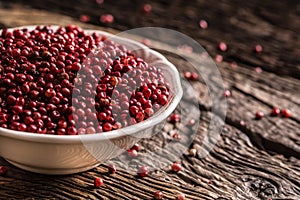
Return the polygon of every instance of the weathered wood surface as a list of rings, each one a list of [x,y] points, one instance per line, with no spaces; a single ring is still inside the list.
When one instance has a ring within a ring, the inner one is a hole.
[[[208,49],[209,53],[213,56],[219,53],[216,48],[219,41],[225,41],[229,46],[228,52],[222,53],[226,62],[218,63],[226,88],[231,89],[232,95],[228,100],[228,107],[225,125],[219,142],[206,158],[190,157],[184,151],[180,161],[185,169],[177,174],[170,172],[168,166],[160,171],[156,171],[148,177],[141,179],[120,169],[116,175],[108,175],[105,164],[87,172],[69,176],[47,176],[30,173],[14,167],[0,158],[0,163],[9,167],[8,175],[0,178],[0,199],[151,199],[156,190],[164,191],[165,199],[174,199],[175,194],[182,191],[190,199],[299,199],[300,195],[300,80],[299,58],[300,52],[300,5],[295,1],[282,2],[258,1],[241,2],[237,1],[221,1],[212,5],[207,1],[193,1],[188,4],[183,1],[163,1],[151,2],[154,11],[146,15],[140,15],[144,1],[135,1],[135,6],[130,6],[122,0],[115,5],[115,1],[106,1],[98,7],[93,1],[89,2],[81,0],[70,3],[54,1],[40,1],[32,0],[22,3],[0,8],[0,26],[9,27],[32,24],[63,24],[75,23],[85,28],[104,29],[97,25],[100,13],[114,13],[115,21],[107,31],[116,32],[142,26],[158,26],[176,29],[191,36]],[[201,117],[197,135],[191,146],[202,152],[201,146],[211,118],[211,99],[204,81],[193,83],[193,86],[199,94],[199,102],[201,110]],[[258,121],[253,119],[255,113],[258,109],[268,113],[273,106],[292,109],[293,118],[268,117]],[[144,149],[159,148],[168,138],[163,137],[163,132],[150,140],[140,141]],[[182,72],[186,70],[187,63],[173,54],[163,52]],[[105,182],[104,187],[97,189],[92,188],[94,176],[101,176]],[[79,14],[90,14],[93,25],[78,22]],[[264,52],[260,55],[252,54],[253,46],[258,43],[264,46]],[[203,18],[209,21],[209,29],[201,30],[197,24]],[[263,73],[256,73],[254,69],[257,65],[263,69]],[[181,127],[182,140],[184,142],[186,129]],[[233,68],[230,64],[231,61],[236,61],[239,65]],[[38,10],[25,5],[32,5],[46,10]],[[197,59],[199,55],[188,54],[193,59]],[[162,43],[158,42],[152,47],[159,48]],[[240,125],[243,120],[246,125]],[[179,140],[178,145],[183,146]]]

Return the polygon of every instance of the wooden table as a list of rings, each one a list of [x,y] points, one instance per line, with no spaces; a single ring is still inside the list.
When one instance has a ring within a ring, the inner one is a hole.
[[[104,30],[114,33],[138,27],[152,26],[163,27],[176,30],[188,35],[204,46],[213,58],[219,53],[225,59],[217,64],[226,88],[231,91],[231,97],[227,98],[227,115],[220,139],[208,156],[201,158],[199,154],[192,158],[185,150],[177,161],[181,163],[184,169],[177,173],[170,172],[169,166],[151,173],[150,177],[140,178],[121,169],[114,175],[108,174],[106,163],[87,172],[66,176],[50,176],[35,174],[16,168],[0,158],[0,164],[8,166],[9,170],[5,176],[0,177],[0,199],[152,199],[154,191],[161,190],[165,195],[165,199],[173,199],[179,191],[186,194],[187,199],[246,199],[300,199],[300,80],[300,4],[296,1],[213,1],[198,0],[194,1],[167,0],[149,1],[105,1],[100,5],[93,1],[62,1],[14,0],[9,3],[0,1],[0,28],[34,24],[59,24],[64,25],[73,23],[82,27]],[[206,135],[210,118],[217,113],[211,113],[211,98],[207,90],[207,85],[202,81],[192,83],[199,93],[199,105],[201,112],[198,133],[190,147],[201,151],[202,138]],[[164,132],[150,139],[145,139],[140,143],[144,149],[156,149],[168,138],[161,137]],[[267,115],[272,107],[289,108],[292,112],[292,118],[271,117]],[[185,71],[185,61],[170,53],[163,53],[181,71]],[[114,23],[108,25],[99,23],[99,15],[111,12],[115,18]],[[104,186],[98,189],[93,188],[93,180],[97,175],[105,180]],[[255,112],[259,110],[265,111],[266,117],[261,120],[254,120]],[[219,41],[227,42],[228,48],[226,52],[217,51]],[[148,2],[152,5],[152,11],[146,15],[142,13],[143,5]],[[80,23],[79,16],[83,14],[88,14],[91,18],[90,23]],[[262,45],[264,51],[259,55],[252,52],[256,44]],[[201,19],[207,20],[209,27],[201,30],[198,24]],[[163,41],[152,42],[154,48],[159,48]],[[201,56],[195,53],[185,53],[189,56],[196,58]],[[143,157],[144,150],[138,154]],[[232,64],[233,60],[238,65]],[[218,98],[223,98],[221,93]]]

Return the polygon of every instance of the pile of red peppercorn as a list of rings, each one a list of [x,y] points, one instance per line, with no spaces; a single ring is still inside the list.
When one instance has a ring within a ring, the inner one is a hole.
[[[114,130],[140,122],[150,117],[159,109],[168,102],[169,92],[169,86],[165,81],[162,71],[154,66],[150,66],[142,59],[136,57],[123,46],[109,40],[104,36],[100,36],[96,33],[88,34],[80,28],[73,25],[54,29],[49,26],[38,26],[33,30],[23,29],[3,30],[0,36],[0,126],[9,129],[44,134],[68,135],[91,134]]]

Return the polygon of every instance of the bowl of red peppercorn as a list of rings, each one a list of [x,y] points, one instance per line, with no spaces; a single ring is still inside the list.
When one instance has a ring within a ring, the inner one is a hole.
[[[88,170],[120,154],[142,138],[151,137],[164,123],[166,119],[174,110],[179,103],[183,93],[181,86],[179,74],[175,66],[159,53],[135,41],[120,37],[98,30],[85,30],[73,25],[63,26],[30,26],[0,30],[0,155],[9,162],[16,166],[29,171],[46,174],[67,174],[76,173]]]

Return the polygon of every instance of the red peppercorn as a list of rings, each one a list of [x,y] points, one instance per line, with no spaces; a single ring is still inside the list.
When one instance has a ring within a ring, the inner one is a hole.
[[[117,170],[115,165],[111,164],[108,166],[108,169],[109,173],[116,173]]]
[[[244,121],[242,120],[241,119],[240,124],[241,126],[245,126],[246,125]]]
[[[184,200],[185,199],[185,195],[183,193],[179,193],[178,195],[177,193],[176,199],[179,200]]]
[[[94,187],[98,188],[102,186],[103,186],[103,180],[101,178],[97,177],[94,179]]]
[[[227,47],[226,43],[222,42],[220,42],[218,46],[218,49],[223,52],[227,51]]]
[[[208,27],[208,24],[206,20],[200,20],[199,24],[200,28],[205,29]]]
[[[171,123],[176,123],[180,121],[181,119],[179,114],[174,113],[170,115],[169,120]]]
[[[258,54],[262,53],[263,49],[263,47],[262,46],[258,44],[259,45],[256,45],[254,49],[255,53],[259,53]]]
[[[185,72],[184,75],[185,78],[189,80],[191,76],[191,72]]]
[[[261,73],[262,72],[262,68],[260,67],[256,67],[255,70],[257,73]]]
[[[270,116],[279,116],[281,112],[279,108],[273,108],[270,114],[272,115]]]
[[[160,191],[156,191],[154,194],[154,198],[155,200],[159,200],[163,199],[164,194]]]
[[[174,139],[181,140],[181,135],[177,132],[175,132],[172,136]]]
[[[281,110],[281,115],[286,118],[290,118],[292,115],[290,110],[288,109],[285,109]]]
[[[198,80],[198,74],[196,72],[192,72],[191,75],[190,79],[191,81],[195,81]]]
[[[231,92],[229,90],[225,90],[224,95],[226,98],[230,97],[231,96]]]
[[[136,143],[137,144],[135,144],[129,149],[139,151],[140,147],[140,145]]]
[[[173,172],[177,172],[181,170],[182,168],[180,164],[176,162],[174,162],[171,167]]]
[[[131,157],[137,157],[138,156],[138,152],[135,150],[132,149],[128,150],[128,156]]]
[[[2,176],[6,174],[8,170],[6,166],[0,166],[0,176]]]
[[[100,21],[103,23],[113,23],[114,19],[113,15],[109,14],[103,14],[102,16],[101,14]]]
[[[151,12],[152,6],[149,4],[145,4],[143,8],[143,10],[146,14],[147,13]]]
[[[259,112],[256,112],[255,116],[257,120],[258,118],[258,120],[263,118],[264,117],[264,113],[262,111],[257,111]]]
[[[195,119],[190,119],[188,123],[189,126],[191,126],[195,125],[196,122]]]
[[[215,57],[215,61],[218,62],[222,62],[223,60],[223,56],[221,55],[216,55]]]
[[[141,166],[138,170],[138,172],[137,172],[139,176],[144,177],[148,176],[149,172],[149,167],[147,166]]]
[[[87,15],[80,15],[80,21],[85,23],[90,21],[90,17]]]

